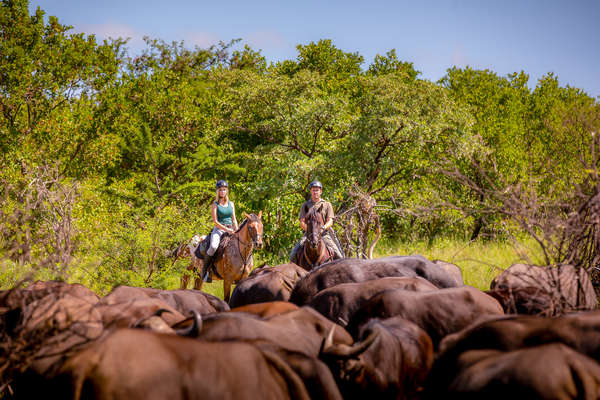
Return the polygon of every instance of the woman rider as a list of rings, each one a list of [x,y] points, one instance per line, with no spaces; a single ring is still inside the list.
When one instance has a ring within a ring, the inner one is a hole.
[[[214,224],[214,227],[210,235],[210,245],[206,252],[206,256],[204,260],[203,275],[204,282],[211,282],[210,266],[214,260],[214,255],[219,245],[222,236],[225,232],[232,234],[238,229],[238,225],[235,213],[235,207],[233,202],[229,200],[228,193],[228,183],[222,179],[216,182],[216,201],[211,204],[211,213]]]

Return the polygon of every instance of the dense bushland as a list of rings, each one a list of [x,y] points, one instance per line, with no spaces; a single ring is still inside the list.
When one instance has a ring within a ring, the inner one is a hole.
[[[350,190],[360,191],[376,201],[384,238],[394,242],[430,241],[448,237],[464,240],[504,238],[522,230],[539,237],[538,243],[551,252],[545,228],[565,218],[596,191],[597,134],[600,130],[600,106],[581,89],[559,86],[558,77],[550,73],[529,89],[529,78],[524,71],[501,77],[492,71],[452,67],[438,83],[420,78],[412,63],[400,60],[393,49],[366,65],[361,54],[342,51],[327,39],[297,46],[297,59],[268,63],[259,52],[234,40],[203,49],[148,38],[143,53],[129,55],[126,40],[97,41],[93,35],[77,34],[40,10],[30,16],[26,0],[1,1],[0,12],[0,279],[4,287],[14,285],[31,267],[44,277],[77,280],[102,293],[117,284],[170,288],[176,286],[184,261],[174,263],[167,253],[179,243],[210,229],[208,206],[214,197],[214,181],[228,179],[238,213],[264,211],[265,247],[257,257],[257,262],[283,263],[300,232],[295,219],[310,180],[319,179],[325,185],[324,195],[339,212],[348,208]],[[564,255],[558,251],[544,261],[559,262]]]

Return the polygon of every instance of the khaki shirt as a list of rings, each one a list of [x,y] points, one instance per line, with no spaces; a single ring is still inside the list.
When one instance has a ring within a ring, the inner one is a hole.
[[[316,203],[313,202],[312,199],[307,200],[301,207],[299,215],[299,219],[304,219],[306,215],[313,206],[318,206],[323,203],[323,207],[321,210],[321,214],[323,218],[325,224],[330,218],[333,219],[334,215],[333,209],[331,203],[322,199],[321,199]]]

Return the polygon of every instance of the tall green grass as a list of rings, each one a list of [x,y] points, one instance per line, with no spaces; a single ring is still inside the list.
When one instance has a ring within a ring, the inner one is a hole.
[[[421,255],[431,260],[439,259],[457,265],[462,269],[464,283],[487,291],[493,278],[503,270],[516,263],[527,263],[543,265],[541,253],[533,240],[523,238],[515,241],[510,240],[502,241],[470,241],[447,239],[439,239],[432,242],[421,241],[406,243],[384,243],[377,247],[374,256],[379,257],[394,255]]]
[[[527,263],[543,265],[542,257],[533,240],[522,239],[517,241],[477,241],[471,242],[453,239],[439,239],[432,242],[423,241],[405,242],[381,242],[375,250],[374,258],[392,255],[410,255],[419,254],[431,260],[437,259],[452,263],[462,269],[464,283],[484,290],[488,289],[493,278],[514,263]],[[0,263],[0,289],[12,288],[19,281],[29,275],[33,280],[47,280],[61,278],[71,283],[80,283],[90,288],[100,295],[105,295],[113,288],[105,282],[100,282],[96,271],[80,267],[71,268],[68,275],[61,277],[46,269],[35,269],[5,261]],[[162,289],[179,289],[181,276],[187,264],[188,260],[180,260],[158,273],[162,275],[160,280]],[[121,284],[135,286],[143,286],[143,276],[130,271],[125,277],[119,277],[114,286]],[[212,283],[204,283],[202,290],[223,299],[223,281],[213,279]],[[188,287],[193,289],[193,277]],[[257,257],[256,265],[260,265],[260,261]]]

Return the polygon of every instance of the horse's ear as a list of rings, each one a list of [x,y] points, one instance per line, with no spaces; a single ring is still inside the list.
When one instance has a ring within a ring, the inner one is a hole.
[[[243,212],[243,214],[246,219],[250,219],[249,215],[245,212]]]
[[[262,210],[260,210],[258,214],[258,218],[260,219],[262,215]]]

